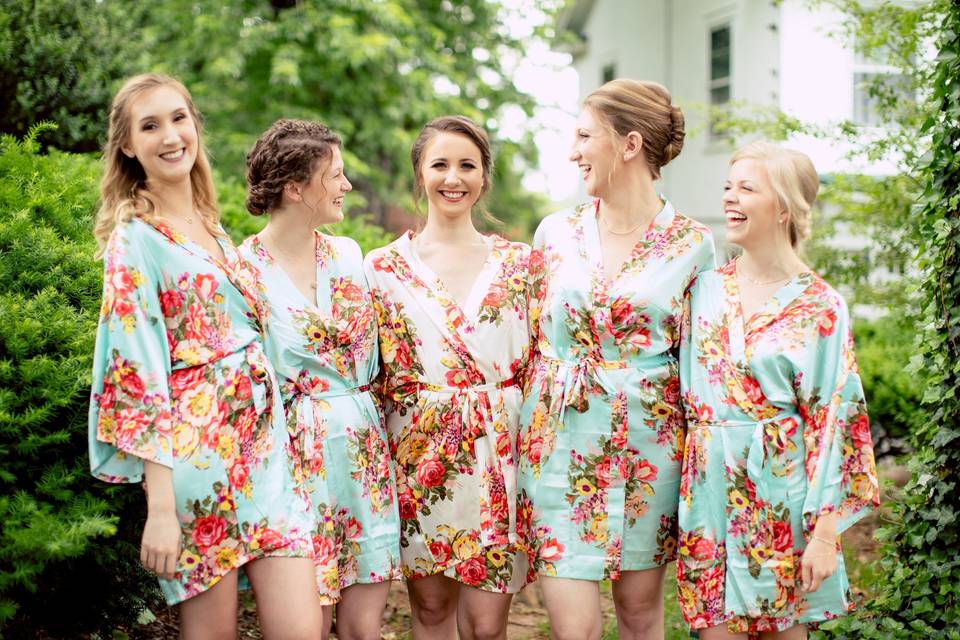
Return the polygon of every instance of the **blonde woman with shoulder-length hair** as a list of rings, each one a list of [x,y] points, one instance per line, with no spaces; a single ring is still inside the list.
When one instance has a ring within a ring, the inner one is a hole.
[[[684,139],[684,118],[665,88],[657,83],[620,79],[606,83],[587,97],[580,112],[570,158],[581,170],[590,202],[546,217],[536,232],[531,260],[531,321],[535,354],[521,419],[519,520],[533,570],[540,576],[554,638],[597,639],[601,636],[600,580],[611,579],[620,638],[663,638],[663,576],[676,551],[675,531],[683,428],[675,352],[683,294],[698,272],[714,267],[714,248],[708,228],[679,213],[655,185],[664,166],[680,153]]]
[[[759,638],[789,640],[806,638],[808,625],[846,613],[851,607],[839,535],[880,503],[868,418],[854,354],[848,310],[839,294],[803,262],[798,250],[810,231],[810,213],[820,186],[816,171],[807,155],[762,141],[742,148],[732,157],[721,203],[727,220],[727,240],[743,249],[741,256],[697,278],[686,301],[680,349],[680,380],[688,427],[680,492],[678,586],[683,616],[704,640]]]
[[[158,73],[129,78],[114,98],[104,156],[105,170],[101,185],[102,202],[94,231],[105,267],[103,299],[97,332],[89,426],[90,461],[93,475],[108,482],[144,482],[148,506],[140,557],[145,568],[157,574],[168,604],[180,604],[181,638],[235,637],[239,571],[241,567],[255,590],[262,627],[266,638],[321,638],[322,613],[316,594],[310,534],[313,520],[305,499],[296,493],[279,390],[262,345],[263,310],[254,287],[255,278],[221,228],[213,184],[203,148],[199,115],[184,85]]]

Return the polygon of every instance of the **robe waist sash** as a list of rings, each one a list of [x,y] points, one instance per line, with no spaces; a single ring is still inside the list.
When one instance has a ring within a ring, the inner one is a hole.
[[[746,459],[746,468],[747,478],[756,486],[756,499],[768,505],[784,501],[787,487],[783,468],[778,472],[774,457],[786,451],[790,446],[795,446],[793,440],[800,423],[799,415],[788,410],[774,416],[757,421],[743,420],[688,421],[687,425],[689,435],[698,430],[716,431],[730,429],[751,430]]]
[[[553,396],[555,405],[557,399],[562,399],[558,406],[551,406],[551,412],[556,413],[562,424],[567,407],[572,407],[581,414],[588,409],[590,392],[601,392],[609,397],[617,391],[609,377],[611,371],[626,370],[654,369],[674,362],[673,358],[665,353],[648,356],[618,360],[608,360],[591,357],[586,357],[576,361],[540,356],[534,365],[534,375],[540,375],[541,369],[548,368],[554,370],[556,375],[553,384],[560,385],[560,389],[554,388]]]
[[[294,382],[294,392],[291,398],[289,411],[293,412],[294,420],[288,420],[288,428],[292,436],[297,437],[305,458],[310,459],[322,453],[323,444],[318,438],[319,426],[316,419],[316,404],[331,398],[350,397],[372,425],[382,429],[382,419],[370,393],[371,385],[367,383],[340,389],[324,389],[318,385],[312,386],[305,384],[303,380],[299,379]]]
[[[394,394],[416,398],[416,404],[423,409],[420,398],[421,392],[451,395],[451,405],[460,411],[440,417],[434,412],[432,426],[423,429],[433,437],[450,444],[455,448],[465,445],[479,464],[478,447],[482,447],[486,460],[493,464],[495,473],[502,479],[508,507],[508,542],[516,542],[516,504],[513,498],[516,494],[516,471],[511,461],[515,459],[513,452],[514,443],[508,432],[499,433],[495,426],[502,421],[494,418],[489,392],[520,386],[515,376],[507,379],[478,385],[459,387],[414,380],[394,389]],[[498,450],[498,435],[507,435],[505,452]],[[497,541],[489,540],[490,532],[483,532],[482,537],[486,544]],[[477,468],[474,473],[483,473],[484,469]]]

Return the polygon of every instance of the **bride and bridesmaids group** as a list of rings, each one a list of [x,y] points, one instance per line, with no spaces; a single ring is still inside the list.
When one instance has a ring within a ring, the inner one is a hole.
[[[413,638],[504,638],[512,595],[539,579],[554,638],[601,638],[600,582],[609,579],[621,638],[663,638],[663,576],[674,561],[681,612],[700,638],[804,638],[810,625],[848,612],[852,604],[840,547],[840,534],[879,503],[870,432],[845,302],[801,257],[819,184],[815,168],[804,154],[758,141],[733,155],[720,202],[727,221],[727,241],[743,249],[738,257],[717,268],[710,230],[679,212],[654,184],[684,144],[684,117],[661,84],[621,79],[608,82],[585,98],[569,158],[581,169],[589,202],[543,218],[530,245],[480,233],[474,223],[492,186],[494,157],[486,131],[465,116],[439,117],[424,126],[410,151],[415,197],[426,209],[423,226],[364,256],[355,240],[316,231],[343,218],[344,197],[351,191],[338,135],[320,122],[281,119],[262,135],[247,155],[247,210],[268,220],[263,230],[234,247],[222,227],[198,112],[185,86],[164,75],[132,77],[113,99],[95,234],[105,267],[90,414],[90,459],[94,476],[110,482],[143,482],[148,506],[140,561],[158,576],[168,604],[179,604],[182,638],[235,638],[238,588],[252,586],[266,639],[314,639],[328,636],[335,606],[338,638],[378,638],[391,580],[406,578]]]

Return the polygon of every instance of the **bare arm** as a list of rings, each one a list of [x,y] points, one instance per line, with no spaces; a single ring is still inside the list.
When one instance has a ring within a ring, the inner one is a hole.
[[[173,579],[180,551],[181,539],[181,531],[177,516],[171,468],[145,460],[144,465],[145,487],[147,498],[148,513],[142,539],[140,558],[144,567],[165,579]]]

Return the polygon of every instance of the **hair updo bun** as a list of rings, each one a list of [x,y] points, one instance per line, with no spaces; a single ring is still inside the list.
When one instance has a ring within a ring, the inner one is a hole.
[[[332,158],[333,148],[341,146],[341,139],[325,125],[315,121],[282,119],[277,121],[260,137],[247,155],[246,162],[247,195],[246,208],[253,215],[266,215],[281,205],[283,189],[289,183],[304,183],[310,180],[320,161]]]
[[[595,110],[606,122],[617,136],[622,138],[632,131],[638,132],[643,137],[643,153],[654,179],[660,178],[660,169],[680,154],[685,137],[684,118],[681,110],[672,104],[670,93],[664,86],[656,82],[625,79],[615,79],[604,84],[584,100],[584,105]]]

